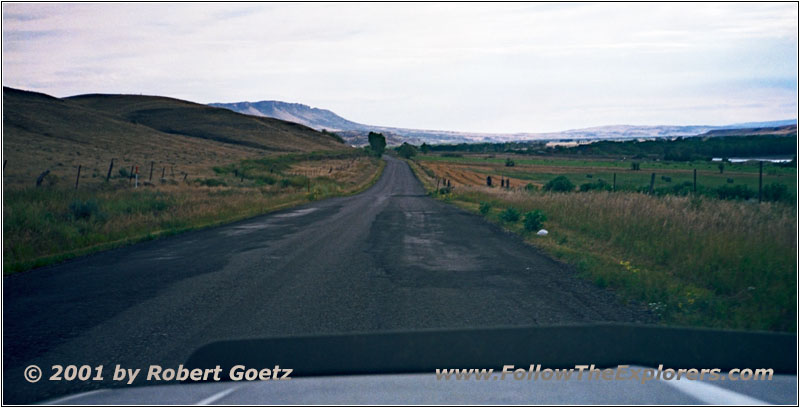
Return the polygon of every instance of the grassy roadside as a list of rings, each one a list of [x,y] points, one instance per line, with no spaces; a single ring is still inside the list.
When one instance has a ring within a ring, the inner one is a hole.
[[[214,169],[217,177],[193,180],[187,183],[148,184],[134,190],[125,176],[107,183],[88,185],[79,190],[52,188],[7,189],[4,193],[4,275],[63,261],[75,257],[187,231],[220,225],[312,201],[361,192],[376,182],[385,166],[385,162],[356,153],[292,155],[255,160],[246,160],[225,167],[231,171]],[[251,171],[242,173],[240,169],[247,167]]]
[[[412,160],[410,166],[432,195],[467,210],[482,214],[489,220],[522,235],[526,241],[553,256],[578,268],[584,277],[603,287],[612,287],[624,297],[645,302],[664,324],[752,330],[796,331],[796,206],[783,203],[757,203],[688,196],[652,196],[640,193],[595,191],[579,193],[552,193],[459,185],[447,194],[434,193],[436,172]],[[543,237],[524,229],[524,213],[540,209],[547,217],[544,226],[550,233]],[[521,214],[518,221],[509,221],[504,212],[512,206]]]

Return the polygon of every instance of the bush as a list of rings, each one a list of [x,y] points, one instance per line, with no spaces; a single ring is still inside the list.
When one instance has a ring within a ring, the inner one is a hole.
[[[755,193],[745,185],[722,185],[716,189],[717,194],[720,199],[737,199],[746,200],[751,198],[755,196]]]
[[[77,199],[72,202],[69,206],[69,209],[74,219],[89,219],[93,217],[98,217],[100,213],[98,202],[92,199],[85,201]]]
[[[120,168],[118,171],[120,177],[126,178],[130,175],[127,169],[128,168]]]
[[[543,222],[546,221],[546,217],[544,213],[539,210],[535,210],[529,212],[525,214],[524,221],[524,226],[527,231],[537,231],[543,227]]]
[[[416,155],[417,151],[417,149],[413,146],[409,144],[404,142],[402,145],[397,148],[396,149],[397,153],[402,157],[408,159]]]
[[[491,209],[491,204],[487,202],[481,202],[479,205],[479,209],[480,213],[484,215],[488,214]]]
[[[538,186],[535,185],[531,183],[527,183],[524,187],[526,191],[531,192],[538,191]]]
[[[575,186],[566,176],[561,175],[551,180],[544,186],[544,190],[548,191],[561,192],[570,192],[574,190]]]
[[[592,190],[601,190],[610,191],[612,186],[603,179],[599,179],[595,182],[581,184],[580,191],[584,192]]]
[[[508,167],[513,167],[515,166],[515,162],[512,160],[513,159],[507,158],[505,162],[505,166]]]
[[[762,199],[766,201],[791,201],[792,197],[786,185],[779,183],[771,183],[771,184],[764,186],[762,190]]]
[[[199,179],[198,182],[200,185],[209,186],[207,187],[227,186],[227,183],[222,180],[210,178],[206,178],[208,179]]]
[[[515,223],[515,222],[519,221],[520,217],[520,212],[516,209],[512,207],[507,208],[507,209],[500,213],[500,219],[505,222]]]

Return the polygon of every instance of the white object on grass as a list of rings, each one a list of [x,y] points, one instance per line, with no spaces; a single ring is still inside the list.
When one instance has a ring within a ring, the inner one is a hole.
[[[542,236],[546,236],[548,233],[548,231],[544,229],[542,229],[537,232],[537,235]]]

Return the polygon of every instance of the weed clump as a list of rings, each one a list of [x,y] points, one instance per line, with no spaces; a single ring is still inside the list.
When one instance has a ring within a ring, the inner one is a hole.
[[[505,222],[512,223],[519,221],[520,217],[520,212],[513,207],[510,207],[500,213],[500,219]]]
[[[532,210],[534,211],[527,212],[524,217],[524,228],[528,231],[536,231],[542,228],[545,220],[546,222],[546,217],[544,213],[540,210]]]

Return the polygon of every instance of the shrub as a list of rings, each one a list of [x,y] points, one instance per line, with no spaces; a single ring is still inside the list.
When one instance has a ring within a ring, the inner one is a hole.
[[[519,221],[520,217],[520,212],[513,207],[510,207],[500,213],[500,219],[505,222],[515,223],[515,222]]]
[[[505,162],[505,166],[508,167],[513,167],[515,166],[515,162],[512,160],[513,159],[507,158]]]
[[[527,231],[537,231],[543,227],[543,222],[546,221],[546,216],[542,211],[538,210],[534,210],[529,212],[525,214],[524,219],[524,226]]]
[[[404,142],[402,145],[397,148],[396,149],[397,153],[402,157],[408,159],[416,155],[417,151],[417,149],[413,146],[409,144]]]
[[[548,191],[561,192],[570,192],[574,190],[575,186],[566,176],[561,175],[551,180],[544,186],[544,190]]]
[[[763,187],[762,192],[762,196],[763,200],[770,201],[791,201],[792,197],[786,185],[779,183],[772,183]]]
[[[210,178],[206,178],[208,179],[199,179],[198,182],[200,185],[209,186],[207,187],[227,186],[227,183],[222,180]]]
[[[491,209],[491,204],[487,202],[481,202],[479,205],[479,209],[480,213],[484,215],[488,214]]]
[[[538,191],[538,186],[535,185],[531,183],[527,183],[524,187],[526,191],[531,192]]]
[[[755,196],[755,193],[745,185],[722,185],[716,189],[717,194],[720,199],[739,199],[746,200],[751,198]]]
[[[125,178],[129,177],[129,173],[127,169],[128,168],[121,168],[118,170],[119,176]]]
[[[259,176],[254,177],[255,184],[260,186],[263,185],[272,185],[276,183],[276,182],[275,178],[268,176],[263,175],[259,175]]]
[[[593,190],[603,190],[610,191],[612,186],[603,179],[599,179],[595,182],[581,184],[580,189],[583,192]]]
[[[69,206],[69,209],[74,219],[88,219],[93,217],[98,217],[100,214],[99,206],[96,200],[90,199],[86,201],[83,201],[79,199],[75,199]]]

